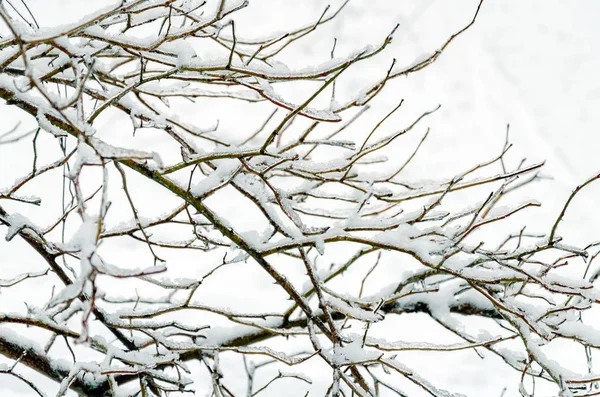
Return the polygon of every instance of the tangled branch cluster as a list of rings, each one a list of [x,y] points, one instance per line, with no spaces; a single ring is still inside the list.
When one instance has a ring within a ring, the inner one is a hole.
[[[543,349],[555,340],[572,340],[589,357],[600,341],[581,315],[599,302],[589,250],[564,245],[556,232],[564,210],[547,235],[518,230],[496,245],[477,241],[475,236],[527,208],[540,206],[536,200],[498,207],[509,193],[535,180],[542,165],[521,163],[511,168],[505,160],[508,143],[498,156],[445,181],[404,181],[406,166],[415,159],[427,132],[409,157],[395,166],[385,156],[402,136],[418,129],[435,109],[426,112],[404,128],[385,133],[385,122],[401,107],[401,103],[360,137],[353,128],[369,111],[369,102],[395,77],[408,75],[432,64],[475,19],[424,59],[405,67],[392,62],[386,74],[359,95],[341,102],[335,97],[335,81],[348,69],[380,53],[392,40],[393,30],[380,44],[341,58],[334,57],[317,67],[295,70],[275,61],[279,53],[333,19],[341,10],[327,10],[311,25],[263,40],[238,38],[233,14],[247,6],[247,2],[180,0],[132,0],[100,11],[75,24],[40,30],[33,19],[15,12],[8,1],[0,2],[0,16],[6,28],[0,40],[0,98],[34,118],[38,127],[26,132],[18,125],[0,136],[0,148],[26,144],[33,153],[16,166],[22,176],[15,181],[0,180],[0,221],[11,243],[21,239],[44,261],[43,268],[0,280],[0,290],[7,291],[41,280],[56,287],[40,306],[28,305],[26,314],[10,311],[0,313],[0,352],[14,364],[0,367],[0,373],[19,378],[40,395],[47,394],[17,370],[22,363],[59,383],[58,396],[71,390],[85,396],[124,395],[159,395],[208,388],[215,396],[237,396],[240,383],[247,384],[247,396],[265,394],[283,380],[296,382],[302,396],[316,379],[292,369],[325,366],[329,386],[318,395],[373,396],[388,393],[406,396],[403,385],[412,384],[432,396],[450,395],[409,367],[398,355],[406,351],[436,351],[445,356],[462,350],[488,351],[522,374],[556,383],[563,396],[599,394],[591,387],[598,379],[591,366],[588,375],[572,373],[567,363],[556,363]],[[236,101],[251,108],[270,104],[272,110],[258,129],[251,130],[241,120],[237,133],[202,127],[180,115],[184,100]],[[423,312],[463,342],[455,344],[410,342],[372,336],[393,318]],[[203,291],[211,282],[227,296],[236,296],[235,273],[258,268],[271,284],[238,279],[245,292],[263,302],[260,308],[235,309],[211,300]],[[247,231],[223,209],[223,201],[251,207],[252,230]],[[284,97],[281,87],[295,82],[310,84],[315,90],[299,105]],[[458,210],[444,208],[449,197],[488,189],[489,195]],[[369,278],[385,263],[401,270],[386,276],[385,286],[369,290]],[[109,133],[97,126],[104,120],[126,113],[132,123]],[[564,277],[562,268],[581,260],[588,270],[581,280]],[[484,332],[471,333],[462,320],[479,317]],[[167,202],[137,192],[145,190],[169,195]],[[313,105],[328,94],[332,97],[329,107]],[[158,146],[143,137],[146,132],[160,137]],[[359,284],[336,282],[354,274]],[[243,363],[243,371],[233,376],[234,362]],[[219,55],[209,58],[201,53],[207,47]],[[62,201],[60,214],[53,213],[57,199]],[[32,185],[40,195],[24,193]],[[55,219],[44,225],[39,224],[50,215]],[[55,181],[44,189],[43,179]],[[523,381],[520,393],[529,396]],[[119,145],[120,138],[135,145]]]

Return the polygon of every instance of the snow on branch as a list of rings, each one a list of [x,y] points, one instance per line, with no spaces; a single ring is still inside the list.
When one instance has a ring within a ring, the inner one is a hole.
[[[404,351],[434,352],[451,361],[457,352],[486,350],[520,373],[554,383],[562,396],[586,395],[598,380],[589,354],[600,346],[599,331],[581,314],[599,307],[598,272],[592,270],[598,243],[582,248],[564,243],[557,232],[570,203],[597,175],[576,188],[549,231],[535,232],[510,222],[542,205],[539,199],[512,200],[509,193],[539,179],[543,163],[511,162],[507,157],[508,143],[500,154],[450,177],[415,181],[406,166],[422,160],[418,153],[439,106],[428,108],[401,126],[388,127],[405,100],[376,120],[369,103],[392,79],[416,72],[435,62],[449,45],[475,22],[481,1],[471,22],[446,40],[441,47],[407,66],[392,64],[376,83],[344,98],[336,97],[336,84],[372,57],[385,57],[397,26],[377,44],[312,65],[284,65],[278,55],[341,14],[346,5],[319,13],[314,21],[291,31],[254,38],[241,37],[237,13],[249,4],[237,1],[138,0],[117,2],[68,25],[39,29],[32,13],[21,13],[0,1],[0,99],[22,111],[38,127],[22,131],[20,122],[0,136],[0,144],[24,153],[10,169],[13,179],[0,181],[0,225],[11,254],[1,265],[0,301],[15,290],[25,296],[24,305],[14,304],[14,312],[0,312],[0,353],[14,364],[0,367],[0,375],[11,375],[42,396],[42,390],[18,371],[22,364],[57,382],[58,396],[72,390],[83,395],[174,395],[195,390],[203,395],[233,396],[241,378],[248,396],[274,394],[285,381],[321,395],[377,395],[382,387],[404,397],[401,385],[409,384],[434,396],[457,396],[435,385],[436,379],[418,373],[396,353]],[[460,342],[398,340],[390,331],[391,319],[416,318],[418,312]],[[557,342],[568,343],[589,359],[589,374],[572,372],[568,360],[557,362],[546,347]],[[405,136],[425,133],[416,147],[399,163],[394,160]],[[210,119],[214,109],[226,109],[229,124]],[[358,119],[374,126],[366,134]],[[468,319],[476,319],[477,331],[467,327]],[[585,276],[574,276],[578,267],[586,266]]]

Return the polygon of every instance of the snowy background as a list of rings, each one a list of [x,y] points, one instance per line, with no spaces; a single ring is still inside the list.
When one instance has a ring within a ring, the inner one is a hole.
[[[420,72],[390,83],[372,105],[384,115],[403,98],[406,102],[400,119],[410,120],[417,114],[441,104],[442,109],[426,121],[432,132],[419,156],[424,167],[408,170],[415,177],[440,173],[439,177],[447,176],[499,153],[505,141],[506,124],[510,123],[511,158],[517,160],[524,156],[533,161],[547,160],[546,174],[554,179],[536,183],[527,193],[540,200],[544,206],[523,218],[538,230],[548,230],[572,189],[600,169],[600,140],[597,136],[600,125],[600,52],[599,1],[486,0],[475,25],[451,44],[435,64]],[[376,60],[366,62],[343,78],[338,89],[342,92],[357,91],[379,78],[394,57],[399,64],[410,64],[435,50],[452,34],[471,20],[478,1],[432,1],[352,0],[335,21],[324,27],[310,39],[301,42],[294,52],[282,54],[281,61],[301,66],[328,59],[334,37],[338,40],[336,51],[341,54],[378,42],[388,34],[397,22],[401,24],[393,42]],[[472,353],[465,353],[465,365],[449,367],[441,363],[429,369],[429,357],[423,357],[422,366],[412,365],[433,379],[439,386],[469,395],[500,396],[507,386],[506,397],[516,395],[519,374],[498,364],[497,371],[489,372],[489,366],[481,368]],[[316,0],[254,0],[247,9],[235,14],[239,36],[256,37],[308,23],[321,13],[326,3]],[[581,244],[600,239],[600,216],[596,208],[600,190],[600,184],[590,186],[571,207],[559,232],[568,242]],[[72,22],[108,3],[100,0],[29,0],[28,4],[42,27]],[[18,396],[31,391],[5,377],[0,379],[0,395]],[[14,178],[6,165],[12,156],[17,161],[19,154],[6,152],[9,147],[0,146],[0,158],[4,159],[0,174],[2,185]],[[221,113],[223,129],[235,130],[240,117],[228,117],[226,109],[205,109],[203,114]],[[15,260],[16,252],[2,240],[0,244],[0,266]],[[398,339],[422,339],[422,329],[403,326],[398,331]],[[0,108],[0,119],[5,127],[13,125],[13,113],[3,104]],[[405,142],[418,142],[420,135],[414,135]],[[288,93],[303,98],[305,93]],[[341,3],[331,1],[333,8]]]

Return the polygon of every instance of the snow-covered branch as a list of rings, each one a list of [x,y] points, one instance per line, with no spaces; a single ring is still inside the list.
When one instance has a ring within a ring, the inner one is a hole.
[[[247,396],[264,395],[284,380],[310,389],[326,371],[328,387],[318,395],[379,395],[380,387],[405,396],[398,385],[405,381],[434,396],[451,396],[395,355],[404,351],[435,352],[449,356],[467,350],[488,350],[517,371],[555,383],[565,397],[598,381],[591,365],[588,375],[572,373],[567,363],[556,363],[544,349],[553,341],[569,342],[585,352],[600,347],[598,332],[581,314],[598,307],[597,271],[575,279],[564,270],[593,263],[595,244],[581,249],[563,243],[557,228],[574,196],[598,176],[577,187],[550,231],[536,233],[513,227],[512,220],[541,206],[540,199],[510,200],[510,193],[538,179],[543,163],[509,162],[506,145],[500,154],[449,177],[433,174],[434,180],[414,179],[406,167],[420,161],[419,150],[429,133],[428,124],[440,106],[425,109],[408,121],[391,123],[405,100],[379,118],[372,116],[370,130],[360,124],[372,111],[368,104],[392,79],[419,71],[436,61],[456,38],[474,24],[482,1],[469,24],[449,37],[438,50],[406,67],[393,62],[375,84],[344,98],[336,96],[335,84],[370,58],[386,56],[397,27],[375,44],[315,65],[283,65],[278,56],[344,11],[325,9],[315,21],[284,33],[258,38],[240,37],[235,15],[249,4],[241,1],[124,0],[73,23],[46,29],[0,1],[0,99],[20,110],[36,129],[21,131],[19,123],[0,136],[0,145],[33,151],[11,167],[16,180],[0,181],[0,224],[17,255],[5,267],[14,273],[0,279],[0,290],[26,294],[25,304],[0,314],[0,353],[14,364],[0,372],[30,382],[13,370],[23,364],[57,382],[58,396],[72,390],[83,395],[153,395],[200,390],[219,396],[234,395],[232,379],[247,378]],[[419,313],[460,341],[454,343],[401,341],[391,335],[379,337],[391,320]],[[408,156],[397,161],[397,149],[410,134],[425,134]],[[213,103],[225,107],[235,127],[210,119]],[[477,319],[477,331],[467,328],[465,319]],[[306,368],[329,368],[324,372],[304,374]],[[299,95],[292,94],[295,84],[305,84]],[[44,348],[31,341],[44,340]]]

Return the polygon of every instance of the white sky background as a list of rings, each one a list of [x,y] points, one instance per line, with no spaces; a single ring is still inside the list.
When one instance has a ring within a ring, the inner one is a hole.
[[[499,153],[503,145],[506,124],[511,123],[512,160],[525,156],[532,161],[547,160],[546,173],[555,178],[537,184],[526,192],[544,205],[521,218],[539,230],[548,230],[571,190],[600,168],[600,140],[597,136],[600,125],[600,52],[599,1],[485,0],[476,25],[451,44],[435,64],[422,71],[390,84],[373,104],[377,114],[385,114],[404,97],[405,104],[397,119],[399,126],[416,115],[441,103],[442,109],[423,124],[432,127],[430,135],[409,175],[436,178],[447,176]],[[343,54],[381,41],[397,23],[401,23],[393,43],[377,58],[349,71],[338,87],[340,93],[357,91],[383,75],[393,58],[406,65],[438,48],[450,34],[464,26],[472,17],[478,1],[434,1],[352,0],[337,19],[295,47],[295,51],[282,54],[281,60],[291,66],[301,67],[327,61],[334,36],[338,39],[337,54]],[[432,369],[426,360],[411,366],[429,372],[438,386],[473,396],[500,396],[504,386],[508,387],[505,397],[516,396],[519,373],[494,365],[490,366],[479,367],[477,359],[466,360],[464,366],[445,366],[441,363]],[[251,0],[249,8],[234,14],[238,36],[261,36],[304,24],[318,17],[326,3],[318,0]],[[600,184],[589,186],[570,208],[559,232],[570,243],[584,244],[600,238],[600,217],[595,204],[600,193]],[[72,22],[109,2],[105,0],[29,0],[28,3],[41,26],[51,26]],[[208,117],[201,125],[213,125],[212,112],[221,116],[221,127],[230,133],[252,121],[256,124],[262,115],[230,115],[225,108],[200,110],[199,117]],[[6,165],[20,156],[0,148],[0,178],[2,184],[12,181],[13,175]],[[0,395],[17,396],[26,391],[5,377],[0,379]],[[2,241],[0,245],[0,269],[15,260],[14,248]],[[0,108],[1,131],[12,124],[11,114],[3,104]],[[417,338],[426,330],[400,328],[397,333],[407,338]],[[411,151],[423,132],[421,128],[418,133],[405,140]],[[285,93],[300,102],[306,95],[306,91]],[[332,8],[341,3],[332,1]]]

